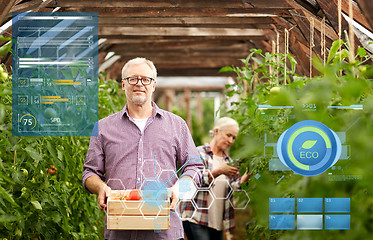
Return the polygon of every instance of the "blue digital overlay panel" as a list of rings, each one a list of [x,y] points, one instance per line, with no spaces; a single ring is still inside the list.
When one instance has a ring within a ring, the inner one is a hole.
[[[297,215],[297,229],[304,230],[319,230],[323,229],[323,215]]]
[[[349,213],[350,211],[350,198],[325,198],[325,212],[328,213]]]
[[[274,230],[294,230],[295,228],[295,215],[269,215],[269,229]]]
[[[325,229],[330,230],[346,230],[350,229],[350,215],[340,215],[334,214],[336,215],[325,215]]]
[[[98,13],[53,13],[29,12],[27,13],[13,13],[12,23],[13,89],[12,101],[13,101],[12,130],[13,136],[84,136],[97,135],[98,131],[92,131],[95,123],[98,119]]]
[[[313,176],[318,175],[324,172],[336,163],[340,157],[342,148],[341,143],[336,133],[325,125],[323,123],[311,120],[305,120],[295,124],[282,133],[277,143],[277,153],[282,163],[287,166],[296,173],[305,176]]]
[[[322,213],[323,211],[323,198],[297,198],[297,212],[302,213]]]
[[[269,198],[269,212],[274,213],[294,213],[295,211],[295,198]]]

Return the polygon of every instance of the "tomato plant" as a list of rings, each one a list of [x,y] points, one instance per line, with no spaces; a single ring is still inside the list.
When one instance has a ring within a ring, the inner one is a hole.
[[[83,165],[90,141],[90,137],[12,137],[12,116],[11,75],[7,73],[0,76],[0,208],[0,239],[102,239],[104,227],[104,212],[100,211],[97,204],[97,197],[84,190],[81,181]],[[101,118],[121,109],[125,100],[116,81],[109,80],[105,81],[100,80],[99,87],[99,114]],[[1,65],[1,71],[6,71],[5,65]]]
[[[262,54],[261,50],[252,49],[252,54],[242,61],[246,67],[225,67],[220,71],[229,71],[237,74],[237,83],[233,85],[227,93],[227,99],[239,96],[239,101],[233,101],[230,110],[225,114],[239,121],[240,127],[240,133],[231,149],[231,157],[241,159],[243,166],[249,166],[250,172],[254,173],[248,184],[242,187],[250,194],[250,207],[252,214],[248,220],[247,237],[253,239],[369,239],[373,232],[373,228],[371,224],[373,220],[373,188],[371,184],[373,177],[371,173],[373,165],[370,160],[373,155],[371,144],[373,137],[373,104],[372,87],[373,67],[371,63],[371,56],[360,46],[354,59],[349,59],[348,44],[341,41],[335,41],[331,47],[326,65],[316,58],[313,65],[320,74],[311,79],[295,75],[296,62],[292,60],[291,68],[287,72],[286,86],[284,80],[284,58],[293,59],[291,57],[269,53]],[[345,144],[351,146],[351,157],[347,160],[339,160],[331,174],[346,178],[341,180],[333,180],[327,172],[313,177],[306,177],[295,174],[291,171],[269,171],[269,162],[276,152],[265,153],[264,143],[276,143],[281,134],[293,124],[303,120],[316,120],[325,124],[336,132],[344,132],[346,136]],[[351,199],[351,220],[350,230],[344,231],[283,231],[269,230],[269,197],[347,197]],[[349,106],[352,105],[363,105],[362,110],[343,110],[331,108],[327,106]],[[258,105],[287,106],[294,106],[290,109],[260,109]],[[247,93],[243,93],[245,80],[248,86],[253,86],[254,78],[259,79],[258,84]],[[315,107],[315,111],[304,111],[304,106],[310,106]],[[276,69],[277,73],[268,69]]]

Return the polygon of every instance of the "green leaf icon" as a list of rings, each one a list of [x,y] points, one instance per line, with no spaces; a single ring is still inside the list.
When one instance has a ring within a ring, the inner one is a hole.
[[[316,144],[317,140],[309,140],[305,141],[302,145],[300,149],[302,148],[306,149],[310,149],[311,148]]]

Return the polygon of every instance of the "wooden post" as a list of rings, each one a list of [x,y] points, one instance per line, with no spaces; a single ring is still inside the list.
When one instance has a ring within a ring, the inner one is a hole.
[[[173,101],[174,103],[175,90],[173,89],[165,89],[164,92],[165,105],[166,111],[172,111]]]
[[[241,81],[243,81],[243,97],[246,98],[247,97],[248,85],[247,81],[245,79]]]
[[[184,93],[184,97],[186,113],[186,122],[188,126],[191,133],[192,133],[192,119],[190,105],[191,94],[191,90],[189,89],[185,89]]]
[[[199,123],[202,123],[203,119],[203,100],[201,94],[201,92],[196,92],[196,106],[197,118]]]
[[[253,80],[252,86],[249,87],[252,87],[252,92],[255,92],[255,88],[258,84],[258,78],[256,73],[253,74],[255,74]],[[258,66],[257,62],[254,62],[254,66],[253,73],[255,68],[256,69]]]

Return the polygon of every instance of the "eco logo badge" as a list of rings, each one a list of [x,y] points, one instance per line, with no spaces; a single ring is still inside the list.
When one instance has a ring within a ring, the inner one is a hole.
[[[298,174],[306,176],[313,176],[321,174],[336,163],[340,157],[342,148],[340,140],[336,133],[325,125],[319,122],[311,120],[307,120],[296,123],[281,135],[277,143],[277,153],[282,163]]]

